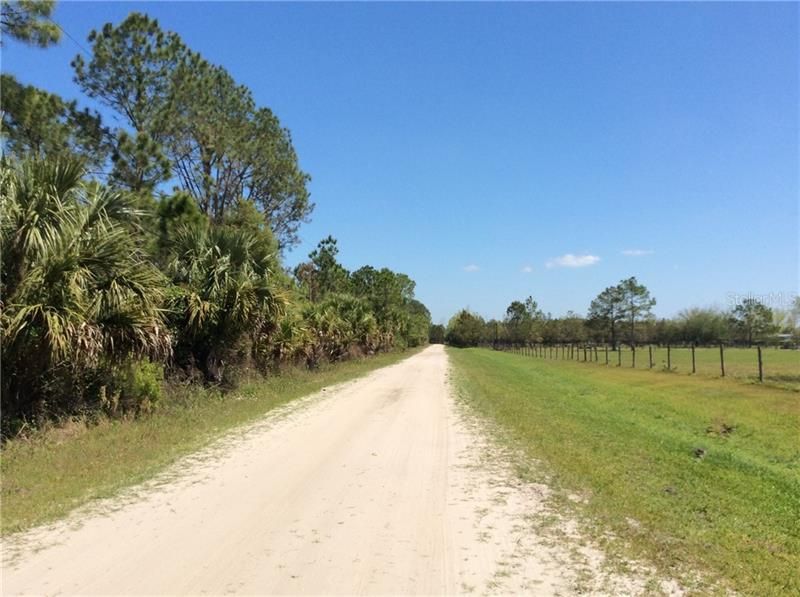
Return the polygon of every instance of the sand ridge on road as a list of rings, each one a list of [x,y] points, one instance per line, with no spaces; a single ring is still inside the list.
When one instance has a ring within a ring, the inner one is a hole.
[[[189,459],[178,464],[178,481],[144,491],[141,497],[110,510],[84,516],[76,528],[70,520],[11,538],[3,550],[2,594],[405,594],[504,593],[563,594],[592,587],[592,591],[635,592],[645,586],[640,579],[620,578],[600,571],[602,556],[575,538],[574,544],[556,544],[538,534],[529,521],[544,508],[546,488],[518,482],[502,464],[487,465],[483,455],[488,441],[457,405],[448,382],[448,359],[442,346],[432,346],[415,356],[328,391],[269,424],[252,426],[243,436],[208,458]]]

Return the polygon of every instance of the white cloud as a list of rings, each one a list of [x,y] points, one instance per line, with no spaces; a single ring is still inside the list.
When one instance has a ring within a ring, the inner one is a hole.
[[[584,267],[593,265],[600,261],[600,257],[588,254],[581,255],[566,254],[549,260],[546,264],[547,269],[562,267],[575,268]]]
[[[621,251],[621,254],[627,256],[644,256],[653,254],[654,252],[653,250],[635,249],[627,249]]]
[[[479,271],[480,269],[479,265],[474,264],[470,264],[463,267],[463,271],[470,273]]]
[[[534,268],[530,265],[526,265],[522,267],[520,271],[523,273],[528,274],[533,272],[534,270]]]

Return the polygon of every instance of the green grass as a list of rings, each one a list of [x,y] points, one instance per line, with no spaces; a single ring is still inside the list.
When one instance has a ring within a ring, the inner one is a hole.
[[[772,348],[762,348],[762,361],[765,383],[772,386],[800,391],[800,350],[788,350]],[[725,347],[724,352],[725,376],[755,383],[758,379],[758,360],[756,348],[735,348]],[[691,347],[674,347],[670,349],[669,360],[667,347],[652,346],[653,370],[660,371],[667,370],[668,359],[672,372],[685,375],[692,374]],[[696,375],[706,377],[721,377],[720,354],[718,347],[698,347],[695,352]],[[633,353],[628,346],[623,346],[619,353],[609,351],[608,356],[610,366],[620,366],[628,370],[633,364]],[[641,346],[636,349],[635,365],[637,369],[650,369],[650,362],[648,346]],[[599,346],[597,354],[598,361],[594,364],[605,366],[605,351]],[[582,361],[584,357],[583,350],[575,349],[575,357]],[[591,360],[595,358],[593,354],[587,356]],[[549,350],[545,348],[546,354],[550,354]]]
[[[298,369],[270,378],[244,384],[234,393],[225,395],[195,387],[167,389],[169,395],[154,414],[131,420],[103,420],[91,426],[79,423],[57,427],[28,439],[7,441],[0,456],[2,510],[0,533],[8,534],[62,517],[76,507],[92,500],[111,497],[124,488],[148,479],[181,457],[200,449],[233,428],[254,421],[276,407],[330,385],[354,378],[377,368],[400,361],[417,351],[385,353],[371,358],[342,363],[313,372]]]
[[[460,392],[475,409],[497,423],[505,438],[527,455],[519,471],[526,476],[525,463],[536,458],[560,493],[577,492],[588,498],[579,511],[591,522],[600,538],[606,530],[623,539],[627,553],[647,559],[667,574],[686,569],[702,571],[709,582],[700,590],[708,590],[717,581],[747,595],[800,594],[800,397],[796,392],[726,380],[539,359],[483,349],[449,350]]]

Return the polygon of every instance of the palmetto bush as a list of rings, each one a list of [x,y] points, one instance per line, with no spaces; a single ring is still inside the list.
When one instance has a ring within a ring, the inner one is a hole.
[[[344,352],[356,348],[365,353],[373,353],[378,341],[378,328],[375,317],[370,308],[369,304],[363,299],[347,294],[335,294],[330,296],[322,303],[335,309],[343,323],[344,339]]]
[[[285,365],[297,365],[304,364],[308,360],[311,338],[308,326],[300,316],[289,310],[273,327],[266,327],[256,340],[256,356],[258,364],[262,370],[277,369]]]
[[[133,358],[167,358],[172,348],[163,322],[161,309],[165,280],[132,240],[138,215],[127,197],[94,183],[82,183],[84,172],[79,161],[36,161],[2,165],[0,198],[2,263],[2,403],[5,421],[15,416],[74,409],[86,400],[97,399],[90,390],[103,383],[103,373]]]
[[[167,269],[174,285],[170,293],[170,319],[172,328],[177,337],[176,357],[180,365],[201,370],[208,381],[222,381],[224,366],[228,362],[249,356],[255,340],[272,330],[285,311],[286,299],[273,282],[272,266],[274,259],[269,247],[260,242],[257,237],[245,231],[228,227],[211,227],[203,225],[181,228],[176,235],[172,248],[172,257]]]
[[[311,305],[304,311],[304,318],[310,335],[309,356],[308,361],[311,366],[316,366],[320,360],[334,361],[341,360],[355,351],[362,353],[372,353],[379,342],[378,328],[373,314],[364,300],[347,294],[332,294],[320,303]]]

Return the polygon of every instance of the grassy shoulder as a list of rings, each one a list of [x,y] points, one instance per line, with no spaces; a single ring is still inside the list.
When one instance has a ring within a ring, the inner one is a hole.
[[[646,558],[665,572],[694,568],[744,594],[777,595],[800,593],[800,401],[796,392],[717,379],[689,378],[669,373],[623,370],[570,362],[541,360],[483,349],[449,349],[457,386],[467,402],[501,427],[504,437],[531,458],[541,462],[555,488],[587,497],[580,510],[597,526],[598,535],[609,530],[624,540],[632,555]]]
[[[129,420],[102,420],[96,425],[74,424],[52,429],[30,439],[10,441],[3,447],[0,461],[2,509],[0,530],[5,535],[62,517],[74,508],[92,500],[110,497],[124,488],[148,479],[181,457],[200,449],[233,428],[254,421],[276,407],[330,385],[350,380],[378,368],[398,362],[418,351],[408,350],[328,366],[316,371],[290,370],[278,376],[244,384],[235,392],[224,395],[195,387],[179,388],[151,415]]]

